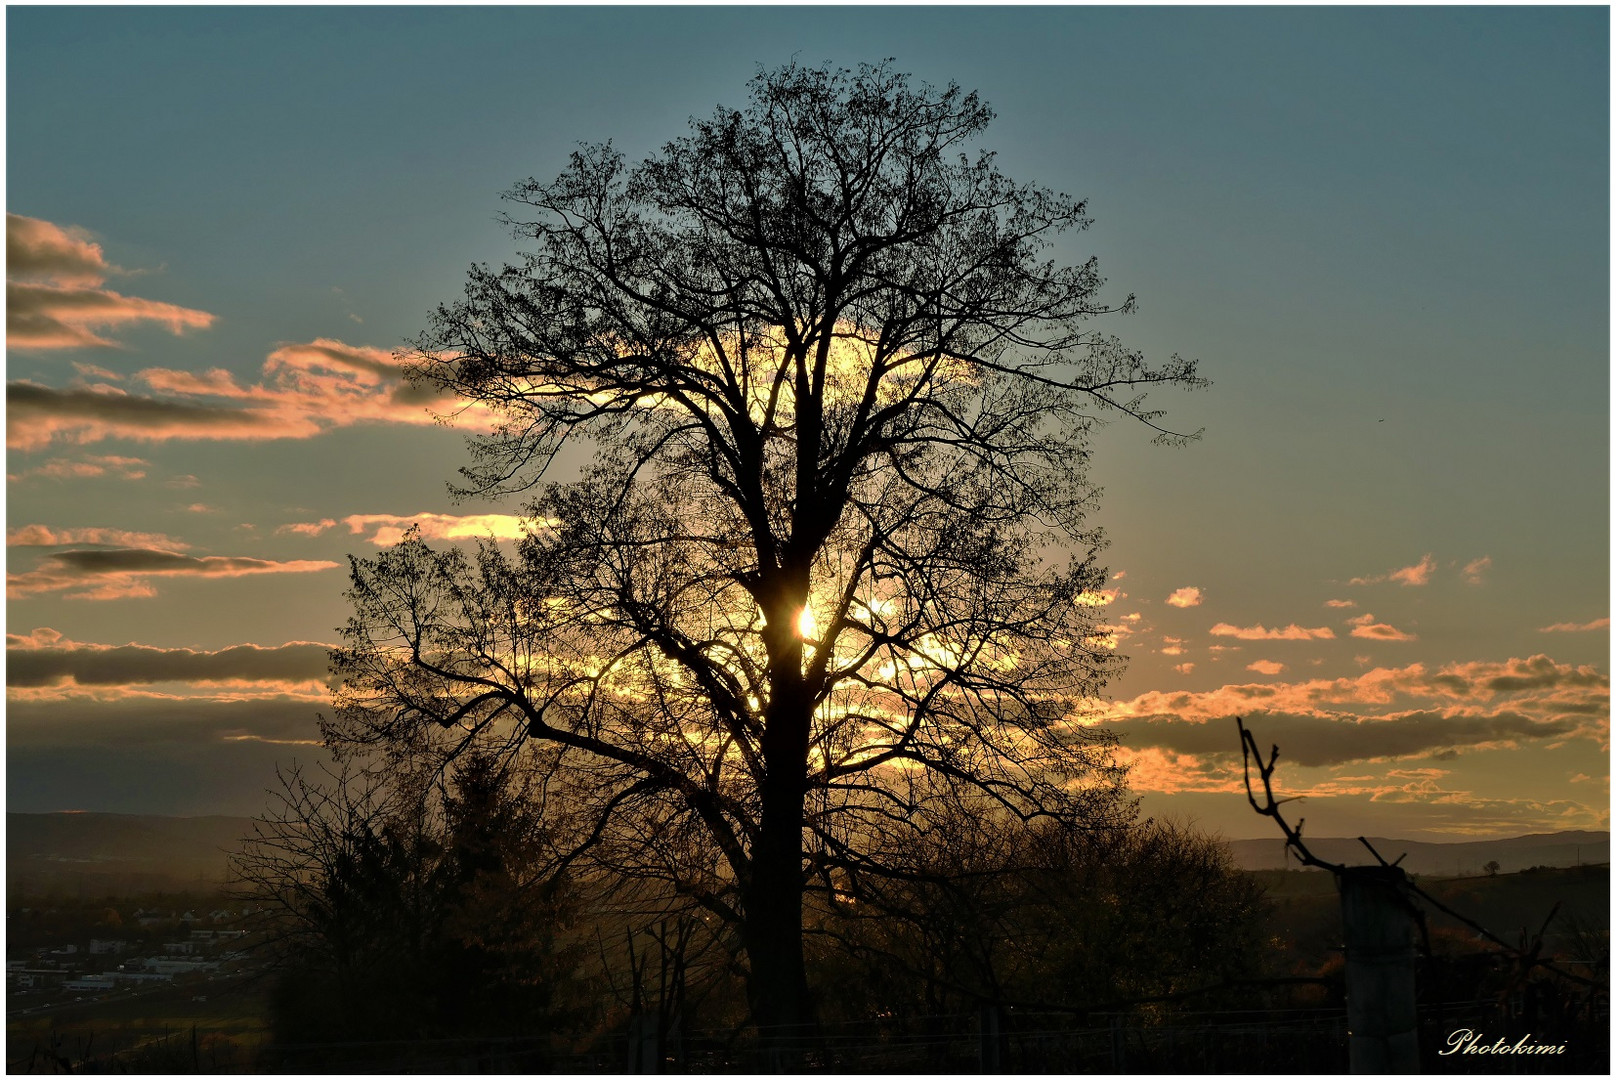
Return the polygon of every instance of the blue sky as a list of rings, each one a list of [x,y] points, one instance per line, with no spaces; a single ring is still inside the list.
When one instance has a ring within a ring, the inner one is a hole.
[[[1109,608],[1133,663],[1106,708],[1139,761],[1136,785],[1151,812],[1188,814],[1235,835],[1266,834],[1231,789],[1232,739],[1209,718],[1237,706],[1267,710],[1286,757],[1321,760],[1296,772],[1315,831],[1426,835],[1496,834],[1607,825],[1608,539],[1608,18],[1604,8],[1284,9],[8,8],[8,209],[48,242],[99,244],[97,289],[194,313],[89,327],[102,345],[10,337],[7,380],[46,404],[7,411],[11,662],[91,665],[10,689],[8,808],[253,812],[275,761],[309,755],[321,692],[310,680],[180,678],[119,683],[90,670],[130,643],[191,663],[242,644],[330,643],[344,615],[344,555],[374,551],[382,516],[513,514],[517,507],[451,503],[444,486],[464,459],[459,436],[378,407],[349,423],[319,411],[337,376],[306,345],[337,342],[352,375],[412,339],[434,305],[458,295],[467,265],[514,258],[497,194],[521,178],[555,176],[576,142],[611,139],[634,160],[684,131],[686,117],[739,101],[756,65],[893,60],[920,80],[976,88],[999,114],[986,139],[1008,174],[1089,198],[1095,225],[1054,252],[1067,261],[1097,255],[1114,297],[1135,293],[1141,312],[1107,328],[1150,354],[1198,356],[1212,388],[1162,402],[1203,440],[1172,451],[1121,425],[1100,437],[1094,466],[1120,594]],[[136,430],[68,424],[64,394],[274,412],[275,439],[216,427]],[[157,576],[125,575],[95,600],[65,551],[183,552]],[[1333,638],[1242,637],[1219,628],[1331,628]],[[1181,588],[1197,588],[1197,605],[1166,603]]]

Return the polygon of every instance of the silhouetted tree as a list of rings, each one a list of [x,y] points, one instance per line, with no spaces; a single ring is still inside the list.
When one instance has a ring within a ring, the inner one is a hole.
[[[334,664],[342,682],[325,732],[333,748],[409,755],[536,739],[554,751],[550,783],[579,815],[573,850],[628,878],[656,878],[736,929],[748,960],[750,1006],[761,1025],[795,1025],[809,1018],[802,941],[802,892],[812,880],[834,893],[862,875],[905,875],[904,832],[925,827],[936,802],[998,830],[1047,817],[1108,826],[1131,816],[1106,736],[1074,714],[1119,665],[1101,613],[1100,535],[1088,528],[1087,437],[1108,412],[1137,419],[1174,441],[1139,397],[1144,387],[1200,385],[1190,361],[1155,367],[1089,323],[1108,312],[1095,262],[1060,267],[1042,254],[1059,234],[1087,227],[1085,202],[1006,178],[989,153],[966,154],[993,116],[975,94],[916,85],[882,64],[849,71],[791,66],[755,76],[745,109],[722,108],[633,169],[608,145],[581,148],[555,182],[523,181],[507,197],[533,215],[509,222],[532,247],[517,267],[472,269],[465,300],[439,309],[416,351],[416,378],[493,412],[500,425],[475,442],[465,490],[486,495],[532,491],[534,530],[513,560],[489,545],[473,558],[412,539],[352,567],[354,615]],[[570,439],[595,445],[596,459],[572,482],[541,483]]]

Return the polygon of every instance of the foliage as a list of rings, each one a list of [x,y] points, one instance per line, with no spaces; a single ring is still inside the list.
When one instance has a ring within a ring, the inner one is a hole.
[[[1261,884],[1235,867],[1221,842],[1179,826],[1148,822],[1127,827],[1083,831],[1048,826],[1010,842],[985,843],[985,836],[931,835],[918,843],[918,874],[912,882],[880,888],[827,909],[817,924],[831,947],[818,950],[820,982],[828,988],[827,1002],[848,1019],[879,1015],[936,1015],[970,1010],[980,1003],[1016,1004],[1027,1008],[1101,1010],[1211,987],[1257,975],[1271,958],[1265,923],[1269,910]]]
[[[571,1030],[581,1017],[574,996],[582,947],[567,940],[576,900],[566,877],[536,877],[546,833],[533,808],[526,782],[484,754],[462,758],[444,791],[426,794],[339,773],[328,786],[311,785],[297,772],[284,777],[280,812],[260,821],[236,863],[243,898],[257,902],[281,971],[271,1002],[277,1038],[290,1042],[487,1034],[539,1034]]]

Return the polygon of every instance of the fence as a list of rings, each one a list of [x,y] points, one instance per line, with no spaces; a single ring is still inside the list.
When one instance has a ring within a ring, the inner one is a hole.
[[[825,1025],[815,1035],[791,1039],[787,1048],[766,1046],[749,1030],[675,1031],[649,1054],[625,1033],[604,1037],[586,1051],[563,1050],[542,1039],[490,1039],[266,1047],[257,1067],[276,1072],[623,1073],[627,1071],[681,1073],[805,1072],[926,1074],[987,1072],[1108,1074],[1343,1073],[1350,1059],[1346,1014],[1342,1007],[1277,1010],[1178,1012],[1161,1022],[1140,1013],[1093,1014],[1082,1021],[1057,1013],[1005,1012],[991,1025],[981,1013]],[[1417,1016],[1424,1072],[1608,1073],[1607,1011],[1592,1016],[1584,1038],[1574,1038],[1563,1056],[1507,1059],[1441,1055],[1452,1032],[1466,1029],[1495,1034],[1502,1026],[1501,1001],[1483,1000],[1420,1005]]]

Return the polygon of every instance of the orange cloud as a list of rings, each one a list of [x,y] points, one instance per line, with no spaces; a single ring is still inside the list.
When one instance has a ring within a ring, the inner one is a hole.
[[[1264,675],[1275,675],[1286,670],[1286,666],[1278,662],[1262,659],[1247,665],[1247,670],[1251,670]]]
[[[1189,674],[1196,668],[1194,663],[1189,662],[1188,663],[1176,664],[1174,670],[1183,675]]]
[[[1081,605],[1096,607],[1109,605],[1124,594],[1120,589],[1105,589],[1098,591],[1089,590],[1081,593],[1076,599]]]
[[[96,527],[55,529],[42,525],[28,525],[8,529],[6,536],[6,546],[55,546],[86,544],[127,547],[154,548],[172,551],[186,549],[190,545],[162,534],[137,532],[117,529]]]
[[[1609,628],[1610,620],[1607,616],[1585,623],[1576,623],[1572,622],[1560,623],[1538,628],[1538,632],[1545,633],[1572,632],[1584,632]]]
[[[356,423],[434,424],[451,411],[475,427],[489,423],[488,410],[460,406],[455,398],[405,383],[403,370],[386,351],[324,338],[305,344],[284,346],[268,354],[259,383],[244,385],[222,368],[199,373],[151,367],[135,377],[156,393],[138,394],[107,385],[58,389],[21,381],[8,385],[8,446],[29,451],[59,441],[83,444],[111,438],[157,441],[177,439],[251,440],[310,437]]]
[[[1477,586],[1483,584],[1485,571],[1492,565],[1492,559],[1487,556],[1470,561],[1462,568],[1461,576],[1466,584]]]
[[[50,592],[63,592],[66,599],[110,600],[155,595],[152,578],[185,576],[208,578],[234,577],[259,574],[311,572],[336,568],[338,564],[325,561],[275,561],[242,557],[197,557],[164,550],[137,548],[75,549],[50,553],[35,570],[8,576],[8,595],[15,598]]]
[[[347,516],[342,521],[355,536],[371,531],[370,542],[379,546],[390,546],[399,542],[410,528],[417,528],[424,540],[442,539],[447,540],[493,538],[508,540],[520,539],[525,535],[524,526],[529,519],[513,515],[489,514],[459,516],[435,513],[420,513],[409,516],[380,514]],[[301,526],[286,526],[287,531],[306,531],[310,536],[337,523],[328,520]]]
[[[1388,624],[1376,623],[1372,614],[1368,613],[1348,620],[1347,624],[1353,627],[1351,637],[1376,640],[1395,641],[1410,641],[1417,640],[1415,635],[1404,632]]]
[[[1350,600],[1330,599],[1324,602],[1324,606],[1337,609],[1350,608],[1357,606],[1355,601]]]
[[[1312,679],[1295,683],[1231,684],[1207,692],[1155,691],[1109,705],[1105,716],[1174,716],[1189,724],[1223,720],[1258,709],[1340,716],[1371,715],[1400,701],[1445,710],[1464,702],[1479,704],[1499,702],[1532,716],[1583,716],[1607,719],[1609,677],[1591,666],[1562,664],[1540,654],[1528,658],[1452,664],[1431,672],[1424,664],[1373,668],[1357,676],[1334,679]]]
[[[1208,692],[1160,690],[1108,705],[1088,722],[1108,725],[1133,753],[1151,750],[1203,759],[1209,770],[1236,766],[1239,758],[1232,716],[1243,716],[1262,743],[1276,742],[1290,759],[1304,766],[1329,766],[1362,761],[1447,760],[1467,751],[1561,745],[1573,739],[1589,739],[1605,749],[1608,741],[1609,679],[1593,667],[1563,664],[1539,654],[1528,658],[1455,664],[1433,671],[1418,663],[1398,668],[1375,668],[1357,677],[1294,682],[1229,684]],[[1394,790],[1376,796],[1396,799]]]
[[[1336,636],[1330,627],[1305,628],[1292,624],[1281,628],[1269,629],[1260,624],[1249,627],[1239,627],[1225,623],[1218,623],[1209,630],[1210,635],[1234,637],[1243,640],[1297,640],[1330,639]]]
[[[1349,585],[1369,585],[1384,582],[1395,582],[1408,587],[1422,586],[1428,583],[1437,566],[1431,554],[1425,554],[1418,564],[1411,566],[1392,570],[1380,575],[1350,579]]]
[[[1197,587],[1182,587],[1174,591],[1165,601],[1168,605],[1184,608],[1200,605],[1203,600],[1201,589]]]

